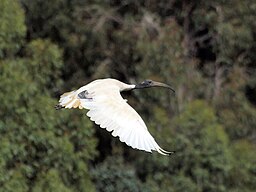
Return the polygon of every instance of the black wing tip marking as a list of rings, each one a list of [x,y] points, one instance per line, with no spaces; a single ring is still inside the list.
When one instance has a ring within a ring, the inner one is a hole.
[[[175,153],[177,151],[166,151],[160,148],[160,151],[166,155],[169,156]]]
[[[89,96],[89,92],[86,90],[81,92],[78,94],[78,97],[81,99],[93,99]]]
[[[171,151],[167,153],[167,155],[171,155],[175,153],[175,151]]]

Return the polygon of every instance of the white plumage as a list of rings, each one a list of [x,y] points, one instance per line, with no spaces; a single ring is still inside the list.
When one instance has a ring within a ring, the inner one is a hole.
[[[99,79],[101,80],[96,80],[78,89],[78,90],[69,92],[62,95],[56,108],[71,108],[88,109],[87,116],[98,125],[102,128],[104,128],[108,131],[111,132],[114,137],[118,136],[121,142],[125,142],[129,146],[135,149],[143,150],[151,153],[153,149],[161,154],[166,155],[172,153],[164,150],[159,146],[149,132],[144,122],[137,112],[127,103],[127,100],[123,99],[120,93],[122,91],[148,87],[157,86],[151,82],[156,83],[150,80],[146,80],[151,83],[151,86],[145,86],[146,81],[138,85],[130,85],[126,84],[114,79]],[[166,84],[161,84],[161,86]],[[144,84],[144,86],[140,86]]]

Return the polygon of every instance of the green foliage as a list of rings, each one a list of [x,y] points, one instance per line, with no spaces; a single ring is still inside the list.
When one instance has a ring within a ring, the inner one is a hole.
[[[137,177],[133,168],[128,166],[124,163],[122,158],[113,156],[113,157],[107,159],[93,170],[93,177],[95,181],[97,191],[101,191],[112,192],[118,191],[137,192],[150,191],[150,189],[140,182],[140,181]],[[124,169],[122,168],[127,167]]]
[[[23,11],[24,10],[20,9],[19,2],[16,0],[12,1],[6,0],[2,0],[0,3],[0,55],[0,59],[5,57],[7,56],[9,57],[17,52],[20,48],[24,39],[23,39],[25,35],[26,31],[26,27],[24,24],[24,20],[25,20]]]
[[[180,174],[174,175],[176,176],[171,176],[167,174],[164,174],[158,173],[156,174],[148,177],[147,180],[147,184],[151,189],[154,192],[160,191],[177,192],[187,191],[189,192],[200,191],[200,190],[196,185],[190,178]],[[159,180],[161,181],[159,184]]]
[[[45,176],[39,176],[39,181],[35,183],[35,186],[32,191],[35,192],[50,192],[54,191],[59,192],[71,192],[71,190],[70,190],[66,187],[63,184],[58,174],[58,171],[54,170],[48,170],[48,171]]]
[[[85,179],[88,170],[84,164],[95,154],[94,150],[95,140],[90,138],[93,133],[91,123],[86,119],[77,118],[83,115],[80,113],[69,116],[68,113],[63,113],[57,114],[53,106],[57,103],[55,100],[50,98],[47,89],[48,83],[56,84],[54,81],[48,82],[47,78],[43,78],[47,72],[52,69],[51,65],[37,73],[37,79],[41,79],[45,81],[35,81],[34,70],[38,67],[29,65],[28,58],[18,61],[4,61],[3,64],[0,87],[3,91],[0,97],[3,101],[0,108],[4,109],[5,113],[1,113],[1,137],[6,139],[6,148],[2,153],[7,153],[2,160],[2,164],[1,168],[5,173],[7,181],[3,180],[1,182],[7,182],[12,178],[13,172],[21,166],[25,168],[22,174],[24,180],[38,177],[50,168],[55,168],[59,173],[62,180],[56,182],[61,184],[59,190],[65,185],[69,186],[73,183],[78,183]],[[31,63],[40,63],[40,57],[38,62],[30,60]],[[53,184],[56,191],[58,187]],[[82,170],[77,166],[82,166]],[[71,122],[78,119],[76,122]],[[54,180],[44,181],[49,182]]]
[[[251,141],[255,140],[256,127],[254,126],[256,122],[255,116],[256,112],[255,106],[250,103],[246,97],[244,93],[239,91],[245,89],[248,76],[247,78],[240,67],[235,67],[232,72],[228,77],[228,82],[223,88],[226,90],[222,94],[221,98],[216,99],[217,107],[218,112],[220,121],[226,130],[232,140],[235,139],[239,139],[246,138]]]
[[[177,155],[177,161],[183,161],[185,166],[183,168],[184,171],[191,174],[194,180],[203,190],[214,191],[221,191],[225,189],[225,182],[227,178],[228,173],[230,169],[230,165],[232,157],[229,151],[228,144],[228,138],[226,134],[221,126],[218,122],[213,110],[202,101],[195,101],[190,104],[175,122],[177,126],[176,132],[181,133],[177,135],[177,142],[181,146],[180,150],[183,152],[179,155]]]
[[[13,171],[11,175],[4,175],[4,172],[1,176],[1,178],[7,177],[9,178],[7,179],[2,183],[0,190],[2,192],[16,192],[14,191],[21,192],[28,191],[29,188],[28,187],[27,182],[22,173],[20,170],[16,170],[18,171]]]
[[[46,87],[47,89],[51,88],[55,88],[55,89],[60,86],[60,84],[61,80],[59,79],[62,66],[63,66],[62,61],[62,54],[57,46],[53,44],[48,40],[43,40],[39,39],[29,43],[26,48],[26,53],[25,53],[27,65],[30,67],[31,73],[32,74],[33,74],[32,80],[35,81],[41,85],[42,85],[42,88]]]
[[[94,157],[96,153],[95,150],[96,140],[91,137],[93,133],[92,125],[89,120],[81,118],[82,114],[78,113],[58,112],[53,108],[57,101],[51,97],[57,87],[61,85],[60,75],[60,71],[63,66],[62,58],[62,54],[58,47],[47,40],[38,39],[31,42],[25,46],[23,57],[14,57],[15,51],[7,58],[0,61],[1,69],[0,74],[0,86],[1,90],[0,97],[1,101],[0,124],[1,145],[0,150],[0,191],[80,191],[95,190],[88,174],[88,161]],[[10,36],[15,36],[17,31],[8,31]],[[18,13],[23,11],[19,7],[15,5]],[[10,47],[16,43],[10,41]],[[23,23],[20,29],[26,28]],[[87,185],[86,190],[83,185]]]
[[[254,190],[256,186],[255,173],[256,168],[255,166],[255,162],[256,156],[254,152],[255,150],[255,145],[252,144],[245,140],[239,140],[232,145],[232,152],[234,156],[235,159],[234,164],[231,171],[230,178],[231,176],[230,181],[234,181],[230,184],[233,191],[237,191],[241,190],[246,191],[252,191]]]
[[[229,148],[229,139],[222,126],[218,122],[214,110],[203,101],[195,100],[186,106],[180,115],[173,119],[173,125],[162,128],[165,135],[173,135],[164,139],[168,142],[170,147],[175,145],[176,153],[168,159],[165,157],[153,156],[153,158],[144,157],[137,162],[137,167],[141,175],[148,174],[147,183],[148,181],[150,186],[155,181],[154,185],[159,185],[154,191],[169,189],[169,191],[181,191],[191,185],[191,191],[224,191],[228,189],[226,186],[226,182],[231,169],[231,165],[233,158]],[[174,178],[179,177],[174,180]]]

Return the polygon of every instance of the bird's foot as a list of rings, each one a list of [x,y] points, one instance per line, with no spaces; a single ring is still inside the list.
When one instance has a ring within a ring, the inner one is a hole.
[[[65,107],[59,104],[57,104],[56,106],[55,104],[55,109],[58,110],[62,109],[63,108]]]

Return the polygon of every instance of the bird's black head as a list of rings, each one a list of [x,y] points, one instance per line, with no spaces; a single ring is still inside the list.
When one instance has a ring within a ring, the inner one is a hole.
[[[136,85],[136,88],[147,88],[152,86],[153,82],[152,80],[146,80]]]
[[[148,88],[153,87],[164,87],[169,89],[173,91],[174,92],[175,92],[173,88],[166,84],[150,80],[146,80],[136,85],[135,88],[136,89]]]

